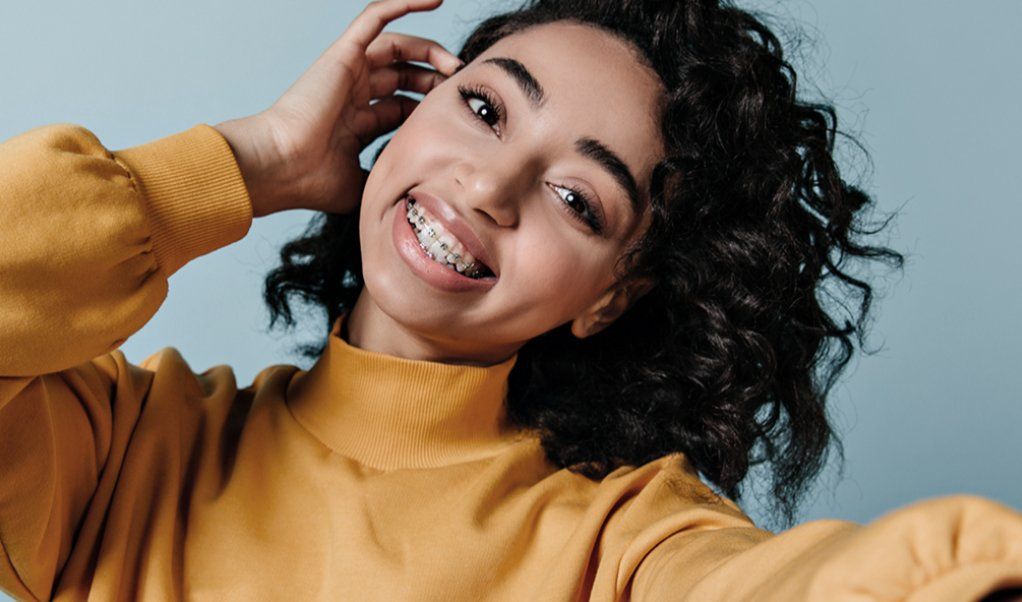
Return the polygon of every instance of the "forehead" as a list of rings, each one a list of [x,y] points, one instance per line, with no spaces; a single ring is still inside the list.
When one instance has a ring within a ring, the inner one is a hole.
[[[558,22],[531,27],[501,39],[474,60],[477,64],[490,57],[505,56],[517,59],[533,74],[545,91],[546,102],[537,112],[538,123],[553,131],[569,145],[578,137],[587,136],[602,141],[622,158],[635,174],[644,200],[653,166],[663,153],[658,118],[663,88],[657,75],[638,59],[628,43],[605,31],[576,23]],[[499,72],[495,66],[484,67]]]

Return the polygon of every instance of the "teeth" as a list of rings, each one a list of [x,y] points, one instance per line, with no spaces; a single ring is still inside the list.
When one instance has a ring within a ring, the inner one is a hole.
[[[477,278],[482,269],[480,265],[476,264],[474,257],[465,249],[461,242],[445,231],[437,224],[432,224],[412,201],[408,200],[406,204],[407,209],[406,213],[408,220],[416,231],[420,244],[431,259],[470,277]]]
[[[438,240],[434,240],[427,250],[431,254],[436,258],[443,258],[446,262],[446,254],[441,248],[442,243]]]

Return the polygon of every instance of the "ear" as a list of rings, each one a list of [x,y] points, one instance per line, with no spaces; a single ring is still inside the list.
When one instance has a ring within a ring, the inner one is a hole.
[[[653,288],[655,283],[646,277],[616,284],[581,314],[573,320],[571,327],[572,334],[578,338],[582,339],[597,333],[613,323],[627,308]]]

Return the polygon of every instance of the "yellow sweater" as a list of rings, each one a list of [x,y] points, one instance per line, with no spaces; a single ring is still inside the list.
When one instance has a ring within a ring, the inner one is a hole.
[[[117,347],[151,318],[167,295],[168,277],[191,260],[244,237],[253,221],[250,201],[230,148],[207,124],[146,144],[111,153],[85,127],[61,124],[36,128],[0,144],[0,588],[19,599],[98,600],[379,600],[702,601],[973,600],[996,588],[1022,584],[1022,513],[980,496],[956,495],[911,504],[867,525],[835,520],[812,521],[778,534],[757,528],[733,501],[713,495],[681,453],[618,470],[598,483],[548,464],[536,439],[504,428],[503,399],[515,357],[488,368],[416,361],[366,351],[347,344],[342,317],[335,324],[325,353],[308,373],[290,365],[270,365],[243,389],[225,364],[196,375],[175,348],[164,348],[135,366]]]

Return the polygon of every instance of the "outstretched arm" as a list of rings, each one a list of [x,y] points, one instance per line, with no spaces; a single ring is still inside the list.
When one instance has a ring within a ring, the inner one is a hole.
[[[1022,587],[1022,514],[997,502],[977,496],[956,495],[917,502],[890,513],[866,525],[836,520],[811,521],[770,537],[760,530],[739,528],[677,533],[663,541],[646,556],[635,573],[631,591],[633,601],[817,601],[821,602],[899,600],[918,602],[957,602],[982,600],[984,596],[1000,590],[1010,601],[1012,588]]]

